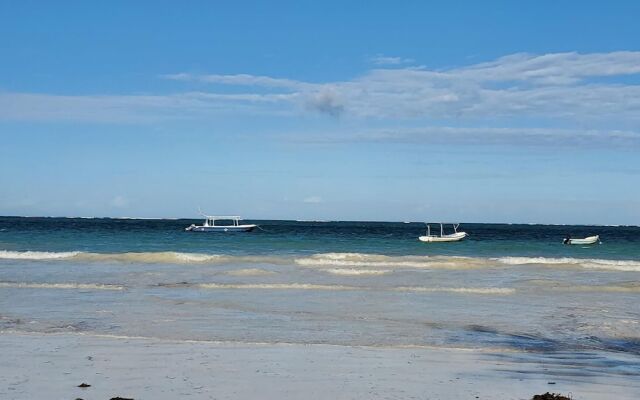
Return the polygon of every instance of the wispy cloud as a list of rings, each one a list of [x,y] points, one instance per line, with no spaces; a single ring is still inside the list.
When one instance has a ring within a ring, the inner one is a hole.
[[[640,145],[640,132],[627,130],[564,129],[560,128],[519,128],[432,126],[422,127],[400,127],[392,129],[369,129],[318,134],[308,133],[306,135],[294,134],[282,136],[284,140],[296,143],[322,144],[331,143],[356,143],[360,142],[379,143],[406,143],[425,144],[451,143],[486,144],[490,143],[503,144],[562,145],[635,145]]]
[[[236,75],[198,75],[180,74],[168,76],[174,79],[243,86],[255,86],[290,90],[291,105],[335,116],[344,114],[359,118],[404,118],[427,117],[431,118],[517,116],[563,117],[571,118],[619,115],[637,120],[640,109],[640,86],[631,84],[609,84],[590,81],[594,78],[613,77],[640,74],[640,52],[612,52],[591,54],[563,53],[536,55],[522,53],[501,57],[496,60],[463,67],[440,70],[431,70],[423,68],[376,68],[353,80],[317,83],[242,74]],[[377,64],[401,64],[409,59],[379,56]]]
[[[376,65],[397,65],[413,63],[415,61],[409,58],[395,57],[386,56],[379,54],[370,58],[371,62]]]
[[[640,85],[598,83],[591,78],[608,77],[621,77],[640,73],[640,52],[616,52],[610,53],[581,55],[576,53],[564,53],[539,56],[520,54],[504,57],[494,61],[465,67],[438,71],[418,68],[375,69],[354,80],[326,84],[340,100],[345,114],[361,118],[413,118],[417,117],[438,118],[521,116],[577,118],[611,117],[616,116],[638,120],[640,115]],[[320,112],[324,112],[323,108],[316,108]]]
[[[605,53],[580,54],[572,52],[536,55],[522,53],[505,56],[492,61],[436,70],[422,67],[398,67],[407,60],[379,55],[378,66],[353,79],[322,82],[308,82],[280,77],[243,74],[214,74],[202,75],[183,73],[161,76],[177,82],[193,82],[201,85],[201,91],[151,95],[121,95],[65,96],[46,94],[0,93],[0,120],[64,120],[110,122],[139,122],[163,120],[170,118],[210,118],[221,113],[291,115],[314,113],[369,122],[384,120],[395,122],[411,120],[430,120],[451,121],[455,120],[492,121],[491,126],[515,119],[542,120],[546,126],[573,124],[583,124],[588,121],[610,126],[610,133],[637,127],[640,122],[640,85],[625,77],[640,74],[640,52],[621,51]],[[496,137],[503,133],[484,130],[485,135]],[[456,136],[450,130],[447,135]],[[244,93],[237,93],[239,87]]]
[[[314,86],[313,84],[303,82],[289,79],[277,78],[244,74],[223,75],[219,74],[199,75],[184,73],[161,75],[161,78],[179,81],[193,81],[205,83],[244,86],[256,86],[278,88],[302,89]]]
[[[450,74],[479,81],[531,81],[541,84],[559,85],[576,83],[585,78],[636,74],[640,73],[640,52],[620,51],[618,52],[583,54],[574,52],[539,55],[520,53],[499,58],[494,61],[474,65],[449,71]]]

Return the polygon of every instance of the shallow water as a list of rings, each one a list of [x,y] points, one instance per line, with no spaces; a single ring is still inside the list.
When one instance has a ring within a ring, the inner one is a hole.
[[[445,244],[425,244],[416,240],[424,231],[424,223],[386,223],[258,221],[262,229],[248,234],[203,234],[182,231],[195,220],[145,220],[0,218],[0,329],[5,331],[74,332],[187,340],[219,340],[241,342],[317,343],[383,346],[434,346],[537,351],[563,351],[606,350],[640,355],[640,228],[465,224],[460,227],[471,234],[468,241]],[[567,232],[574,237],[600,234],[603,244],[594,246],[565,246],[560,243]]]

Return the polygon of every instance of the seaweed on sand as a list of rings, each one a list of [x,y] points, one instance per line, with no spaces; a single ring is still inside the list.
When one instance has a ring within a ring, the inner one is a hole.
[[[532,400],[573,400],[570,398],[559,394],[547,392],[547,393],[536,395],[533,396]]]

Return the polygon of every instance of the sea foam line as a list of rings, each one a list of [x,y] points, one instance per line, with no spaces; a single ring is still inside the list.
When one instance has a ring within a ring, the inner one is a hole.
[[[193,286],[203,289],[244,290],[306,290],[329,291],[367,291],[371,290],[382,291],[414,292],[435,293],[441,292],[446,293],[471,294],[494,295],[506,295],[513,294],[517,291],[512,288],[461,287],[415,287],[411,286],[401,287],[373,287],[361,286],[339,285],[313,284],[307,283],[271,283],[249,284],[200,283]]]
[[[310,284],[308,283],[273,283],[251,284],[233,284],[211,283],[200,283],[193,286],[204,289],[244,289],[249,290],[253,289],[264,290],[367,290],[370,288],[353,286],[337,285]]]
[[[398,291],[421,292],[446,292],[450,293],[471,294],[503,295],[508,295],[513,294],[517,291],[512,288],[486,288],[464,287],[451,288],[449,287],[443,288],[433,287],[398,287],[393,289]]]
[[[596,259],[564,258],[530,257],[502,257],[491,259],[503,264],[510,265],[528,265],[532,264],[550,266],[576,266],[589,269],[603,269],[621,271],[640,271],[640,261],[630,260],[618,260]]]
[[[64,252],[52,252],[30,251],[12,251],[0,250],[0,259],[32,260],[51,260],[71,258],[76,256],[82,253],[78,251]]]
[[[374,275],[382,275],[387,274],[393,272],[389,270],[375,269],[369,269],[347,268],[332,268],[325,271],[331,274],[347,276]]]
[[[40,283],[18,282],[0,282],[0,288],[19,288],[42,289],[64,289],[87,290],[110,290],[117,291],[124,290],[124,286],[109,284],[85,283]]]
[[[143,263],[176,263],[180,264],[193,263],[214,263],[228,260],[232,257],[213,254],[170,252],[135,252],[113,253],[96,253],[76,251],[60,252],[24,251],[10,251],[2,250],[0,253],[0,259],[19,260],[32,260],[36,261],[41,260],[71,260],[101,262],[99,261],[130,263],[134,262]]]
[[[173,252],[144,252],[98,253],[75,251],[56,252],[34,251],[18,251],[0,250],[0,260],[67,261],[131,263],[154,264],[214,264],[229,263],[295,265],[310,268],[318,268],[337,275],[379,275],[387,272],[373,272],[378,270],[385,271],[396,269],[470,269],[525,265],[538,265],[556,267],[578,267],[593,269],[640,272],[640,260],[621,260],[532,257],[507,257],[491,258],[448,256],[390,256],[378,254],[356,253],[320,253],[305,257],[249,255],[241,255],[237,256],[216,254]]]
[[[432,268],[443,269],[465,269],[476,268],[488,265],[488,259],[456,256],[390,256],[377,254],[355,253],[320,253],[307,257],[295,259],[295,263],[301,266],[325,268],[332,267],[356,267],[408,269]]]

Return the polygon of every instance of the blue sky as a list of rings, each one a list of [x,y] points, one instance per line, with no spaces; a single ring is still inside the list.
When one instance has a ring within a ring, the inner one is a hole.
[[[633,2],[393,2],[214,2],[28,2],[0,2],[0,215],[195,217],[198,207],[215,214],[237,213],[253,218],[507,222],[640,224],[640,23],[640,4]]]

